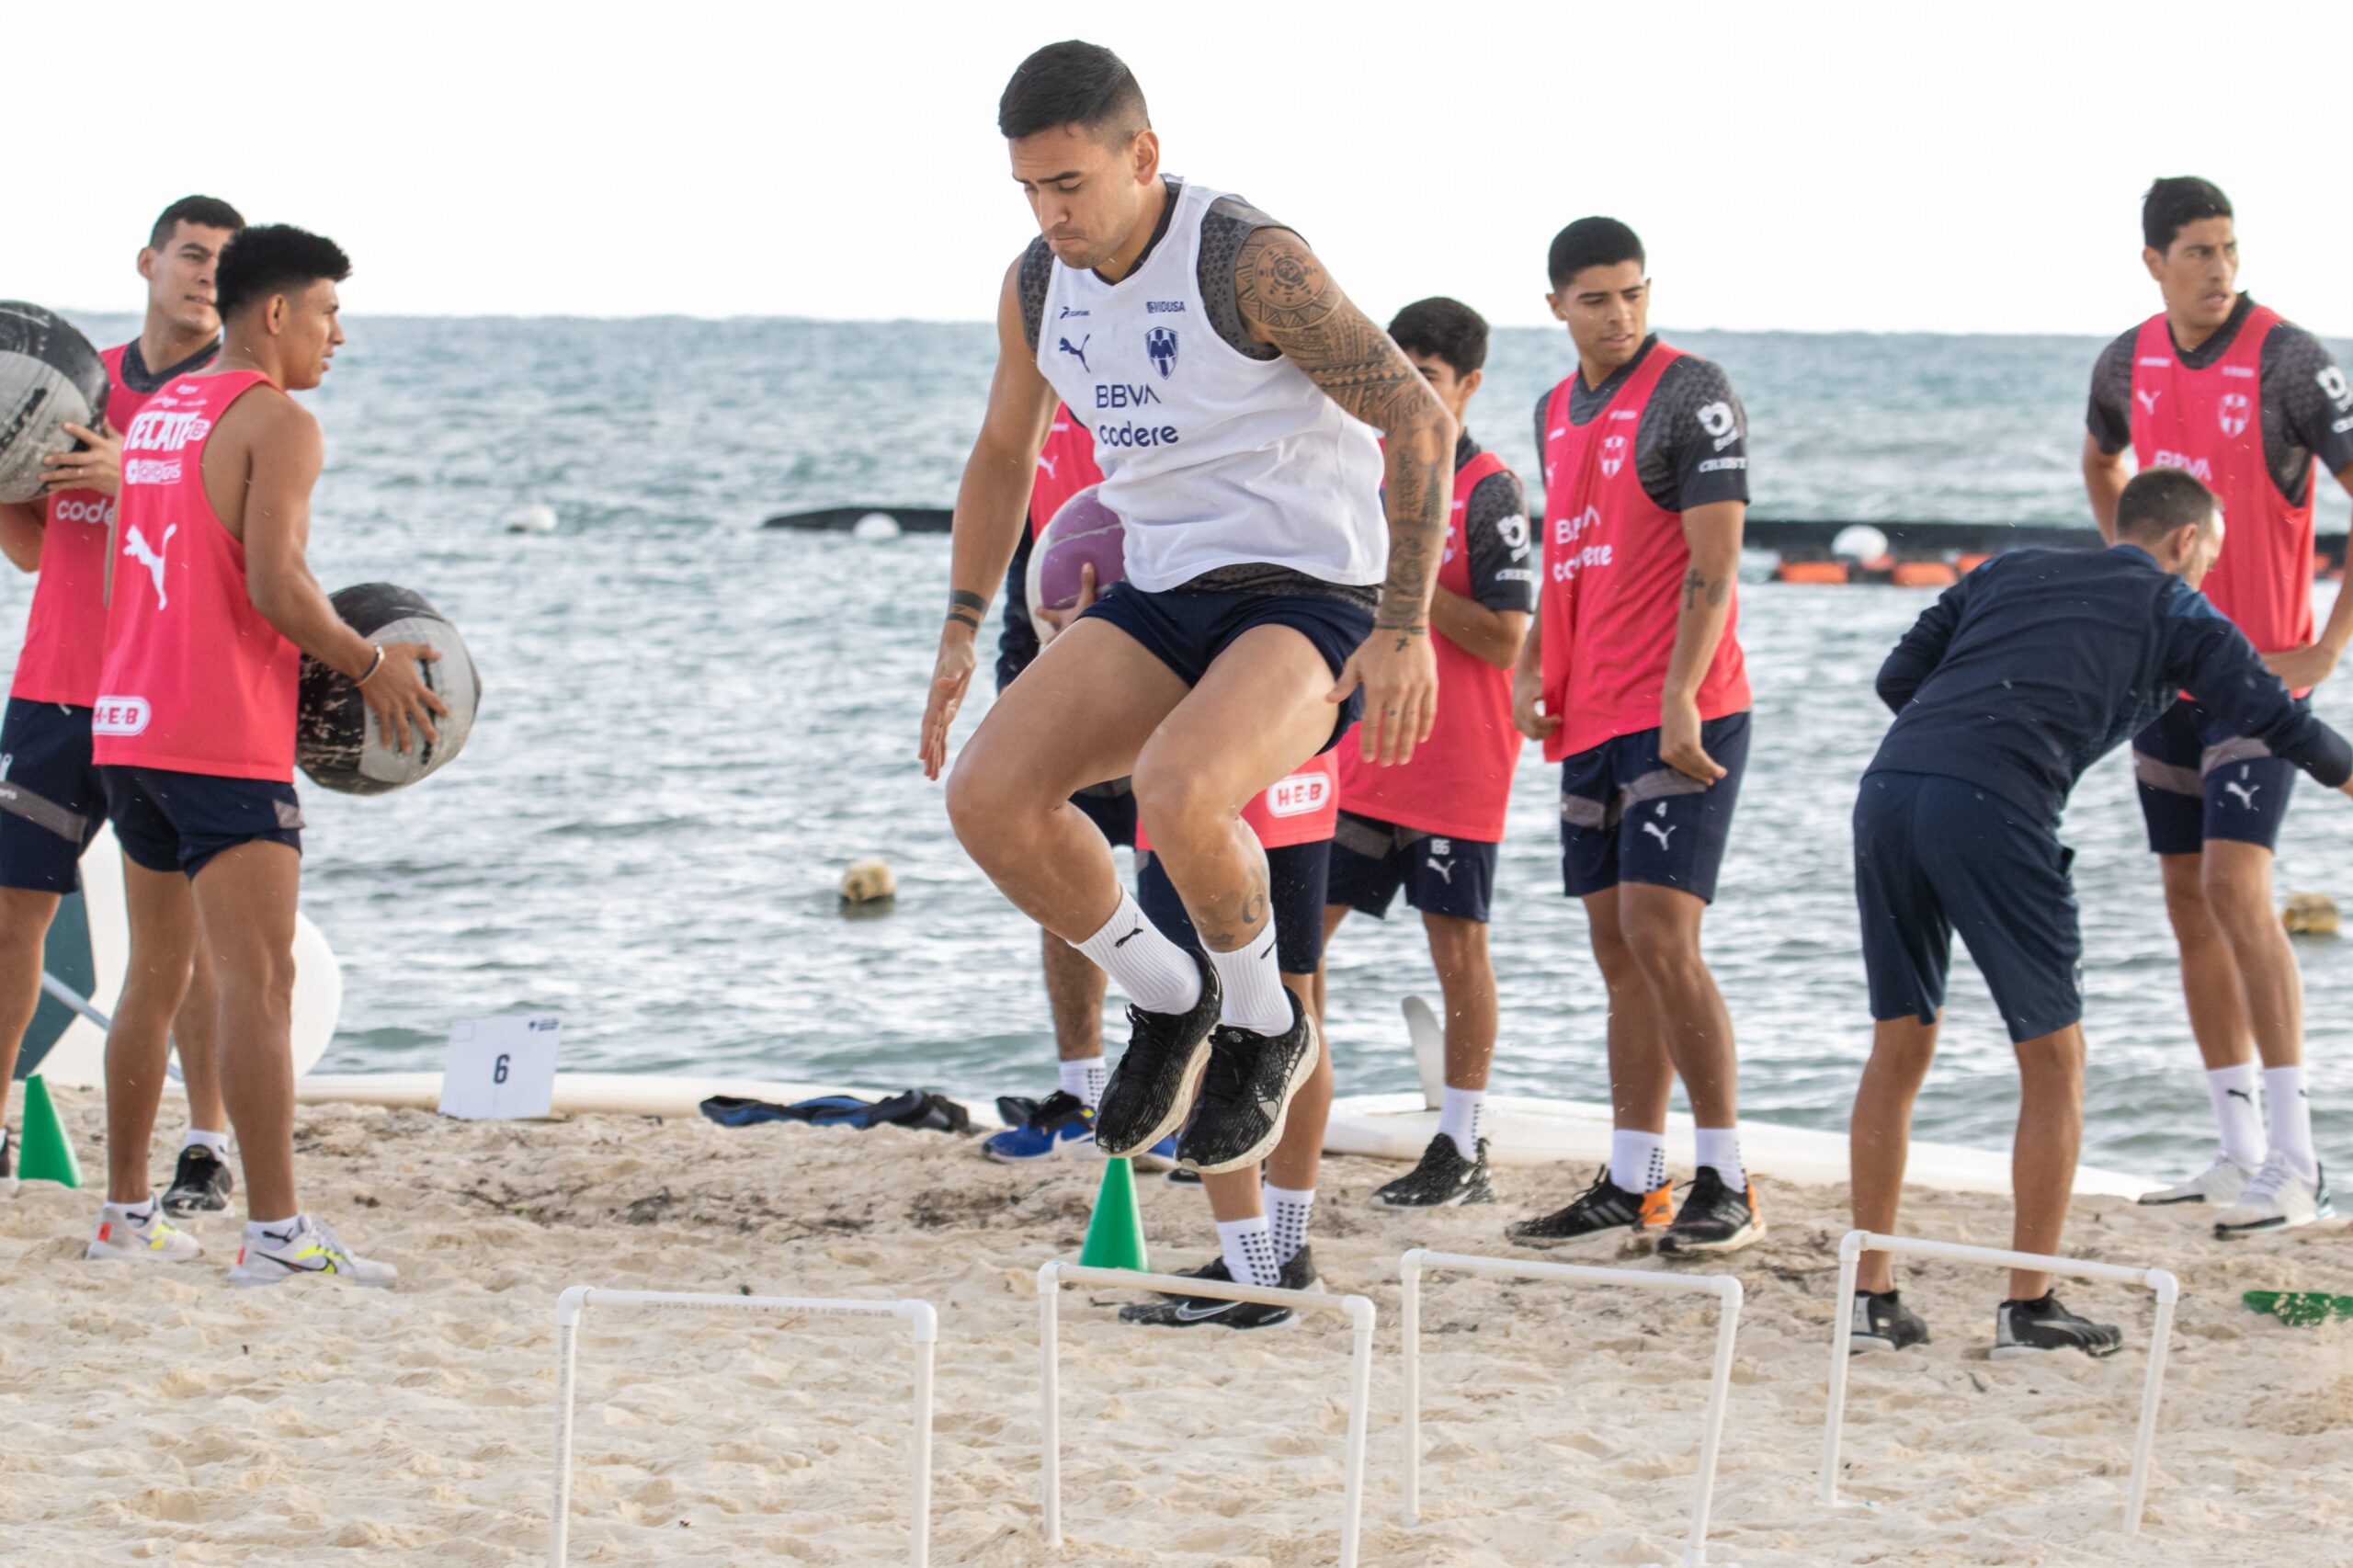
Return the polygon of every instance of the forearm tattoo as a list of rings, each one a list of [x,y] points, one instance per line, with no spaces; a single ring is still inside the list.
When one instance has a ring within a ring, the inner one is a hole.
[[[1684,609],[1688,610],[1699,605],[1703,598],[1708,608],[1714,608],[1723,604],[1728,597],[1733,581],[1730,577],[1711,580],[1697,567],[1691,567],[1684,577],[1681,604]]]
[[[1401,648],[1413,636],[1427,635],[1427,602],[1443,550],[1450,493],[1450,453],[1438,451],[1440,441],[1421,437],[1440,426],[1444,412],[1423,378],[1382,330],[1348,300],[1298,234],[1270,227],[1255,232],[1235,255],[1236,299],[1244,318],[1255,333],[1276,347],[1351,415],[1381,431],[1389,441],[1387,509],[1391,536],[1389,568],[1376,625],[1398,632]]]
[[[947,619],[966,625],[976,632],[981,627],[983,616],[988,608],[988,601],[983,596],[966,590],[951,590]]]

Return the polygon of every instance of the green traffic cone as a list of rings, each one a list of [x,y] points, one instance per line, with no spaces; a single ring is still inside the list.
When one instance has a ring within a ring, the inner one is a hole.
[[[17,1175],[20,1180],[46,1180],[76,1189],[83,1185],[78,1162],[43,1078],[39,1074],[26,1080]]]
[[[1085,1267],[1148,1271],[1146,1248],[1131,1162],[1124,1158],[1108,1158],[1079,1261]]]

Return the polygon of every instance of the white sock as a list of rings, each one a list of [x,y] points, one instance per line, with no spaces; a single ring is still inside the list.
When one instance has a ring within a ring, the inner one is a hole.
[[[1267,1218],[1261,1216],[1215,1222],[1226,1267],[1234,1282],[1272,1288],[1279,1283],[1280,1270]]]
[[[1202,984],[1199,970],[1192,956],[1153,926],[1123,887],[1119,906],[1101,929],[1074,947],[1103,969],[1138,1007],[1149,1012],[1182,1014],[1190,1010],[1199,1000]]]
[[[263,1232],[276,1232],[282,1237],[295,1229],[301,1223],[302,1216],[299,1213],[288,1219],[270,1221],[248,1221],[244,1227],[244,1238],[248,1241],[261,1239]]]
[[[1108,1075],[1104,1056],[1098,1055],[1087,1058],[1062,1060],[1059,1064],[1060,1086],[1062,1091],[1078,1099],[1090,1108],[1097,1107]]]
[[[1263,1188],[1278,1264],[1286,1266],[1305,1246],[1316,1189],[1289,1189],[1267,1182]]]
[[[1222,1023],[1267,1036],[1285,1034],[1293,1025],[1291,995],[1282,984],[1276,954],[1276,935],[1271,924],[1233,952],[1209,952],[1208,957],[1222,985]]]
[[[1720,1129],[1695,1128],[1695,1162],[1699,1166],[1714,1168],[1727,1186],[1736,1191],[1745,1189],[1746,1179],[1739,1153],[1737,1126]]]
[[[2269,1145],[2272,1152],[2285,1156],[2290,1166],[2308,1181],[2317,1180],[2318,1165],[2313,1140],[2305,1067],[2299,1065],[2264,1069],[2263,1074]]]
[[[2251,1062],[2209,1071],[2205,1074],[2219,1131],[2221,1153],[2250,1171],[2262,1165],[2268,1151],[2264,1125],[2256,1098],[2262,1076],[2256,1064]]]
[[[1662,1134],[1620,1129],[1613,1131],[1611,1147],[1610,1181],[1623,1191],[1644,1196],[1665,1183],[1665,1140]]]
[[[1449,1085],[1443,1086],[1439,1125],[1439,1131],[1452,1138],[1462,1158],[1475,1160],[1485,1091],[1478,1089],[1461,1089]]]
[[[143,1226],[153,1219],[156,1211],[155,1199],[152,1193],[149,1199],[134,1204],[121,1204],[109,1201],[102,1203],[102,1221],[125,1222],[136,1226]]]
[[[229,1138],[227,1133],[191,1129],[185,1133],[182,1149],[202,1146],[208,1149],[218,1158],[226,1163],[229,1153]]]

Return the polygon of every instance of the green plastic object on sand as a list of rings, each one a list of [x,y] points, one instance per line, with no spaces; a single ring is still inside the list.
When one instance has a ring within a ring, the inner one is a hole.
[[[17,1176],[20,1180],[49,1180],[73,1189],[83,1185],[78,1161],[54,1106],[44,1078],[37,1074],[26,1080]]]
[[[1124,1157],[1106,1159],[1104,1172],[1079,1260],[1086,1267],[1148,1271],[1146,1248],[1131,1162]]]
[[[2334,1319],[2353,1322],[2353,1296],[2304,1292],[2250,1290],[2243,1293],[2243,1303],[2248,1310],[2268,1313],[2293,1326],[2313,1326]]]

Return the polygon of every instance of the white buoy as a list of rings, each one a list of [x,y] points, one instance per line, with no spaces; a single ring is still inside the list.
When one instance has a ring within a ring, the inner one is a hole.
[[[545,535],[556,532],[558,525],[557,515],[551,507],[542,503],[527,503],[512,508],[504,515],[502,522],[506,531],[516,534]]]
[[[904,529],[894,516],[883,512],[870,512],[860,517],[853,526],[852,533],[855,538],[867,540],[886,540],[900,538]]]
[[[1889,552],[1889,542],[1883,531],[1868,524],[1855,524],[1842,529],[1834,540],[1832,548],[1835,557],[1867,564],[1885,560]]]
[[[886,862],[877,858],[866,858],[854,862],[846,869],[840,887],[840,901],[845,911],[877,911],[886,908],[894,901],[897,891],[895,873]]]

